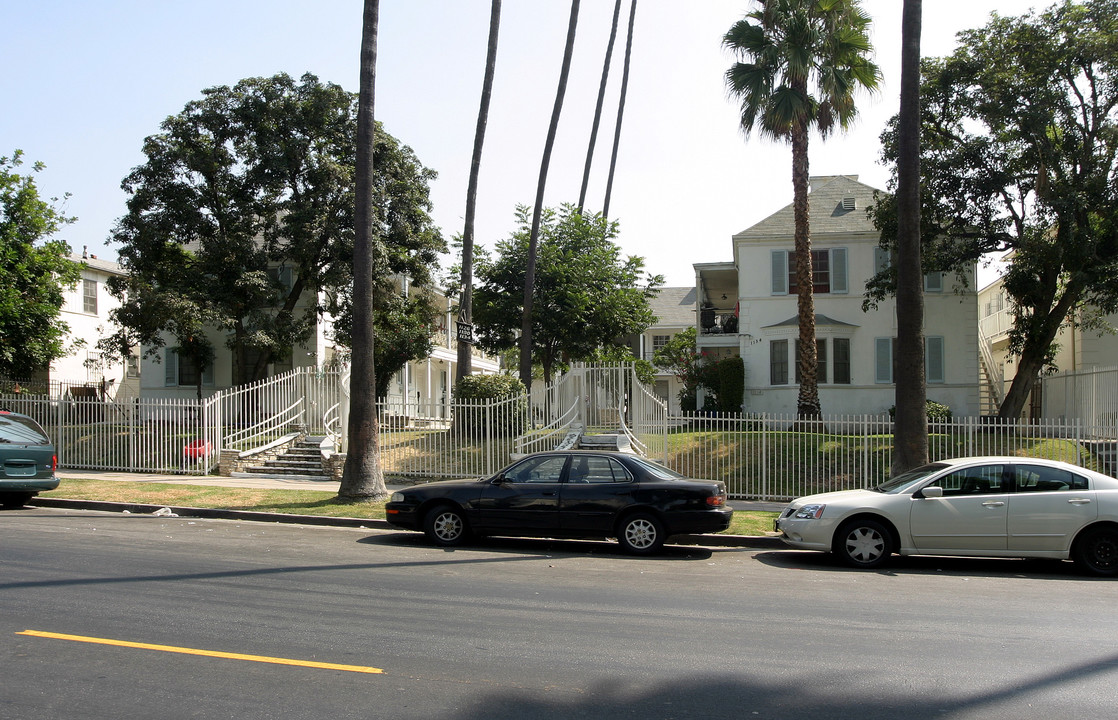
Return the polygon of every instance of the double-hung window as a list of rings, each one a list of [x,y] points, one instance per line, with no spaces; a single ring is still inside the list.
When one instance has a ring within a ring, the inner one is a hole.
[[[930,293],[943,293],[943,285],[944,273],[940,271],[931,271],[924,274],[923,287],[924,291]],[[874,248],[874,273],[877,274],[889,268],[893,263],[891,253],[887,250],[878,246]]]
[[[811,251],[813,292],[817,294],[848,294],[847,248],[831,248]],[[775,250],[771,252],[771,291],[772,295],[795,294],[798,288],[796,278],[795,251]]]
[[[164,360],[165,368],[165,386],[198,386],[199,374],[198,366],[190,356],[180,354],[172,348],[166,348]],[[214,386],[213,364],[201,372],[201,384],[207,386]]]
[[[894,383],[897,338],[875,338],[875,383]],[[925,379],[927,383],[945,383],[945,357],[944,338],[940,336],[927,336],[925,340]]]

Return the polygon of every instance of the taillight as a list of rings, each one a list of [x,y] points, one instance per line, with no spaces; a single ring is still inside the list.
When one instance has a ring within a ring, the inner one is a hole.
[[[51,471],[53,472],[57,470],[57,455],[55,454],[56,455],[52,455],[52,460]]]
[[[714,495],[706,497],[706,503],[708,506],[717,507],[724,506],[726,499],[725,495]]]

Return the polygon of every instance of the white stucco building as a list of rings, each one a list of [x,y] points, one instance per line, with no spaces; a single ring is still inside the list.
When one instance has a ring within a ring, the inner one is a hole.
[[[875,189],[857,181],[857,176],[811,177],[810,212],[820,402],[824,414],[882,414],[895,404],[893,365],[897,330],[895,301],[887,298],[874,311],[862,311],[865,284],[890,257],[878,246],[879,235],[865,213],[874,201]],[[696,264],[698,350],[715,359],[740,355],[745,365],[744,412],[794,414],[797,406],[796,349],[798,327],[794,261],[794,225],[792,204],[732,237],[732,261]],[[979,414],[977,320],[973,267],[966,288],[955,287],[954,277],[932,272],[925,276],[925,318],[927,399],[948,405],[957,417]]]

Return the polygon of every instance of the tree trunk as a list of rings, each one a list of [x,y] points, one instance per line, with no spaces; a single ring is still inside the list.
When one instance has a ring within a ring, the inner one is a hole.
[[[459,321],[472,326],[472,292],[473,270],[474,228],[478,179],[494,76],[501,12],[501,0],[492,0],[490,28],[486,63],[474,144],[466,202],[465,223],[463,235]],[[472,344],[458,340],[456,381],[472,374]]]
[[[539,178],[529,241],[529,247],[525,277],[519,368],[520,378],[528,392],[531,392],[532,376],[532,311],[539,230],[542,215],[544,194],[551,153],[553,148],[558,123],[562,108],[573,50],[579,7],[579,0],[572,0],[572,4],[566,43],[554,107],[546,140]]]
[[[614,139],[602,213],[603,217],[608,217],[610,203],[617,159],[622,122],[627,90],[633,37],[634,20],[637,0],[632,0],[627,33],[627,40],[617,117],[615,128]]]
[[[923,281],[920,226],[920,69],[921,0],[905,0],[903,9],[901,91],[898,132],[898,179],[897,200],[898,214],[896,307],[898,331],[895,388],[895,421],[892,472],[895,475],[928,463],[928,435],[926,401],[925,353],[923,329]]]
[[[595,110],[584,169],[584,173],[578,203],[578,211],[583,212],[592,163],[593,153],[600,121],[611,61],[616,35],[620,9],[622,0],[616,0],[612,21],[611,30],[608,41],[598,95]]]
[[[1082,292],[1081,285],[1074,281],[1065,288],[1059,301],[1047,315],[1042,318],[1034,316],[1033,321],[1041,324],[1039,329],[1028,333],[1026,342],[1019,357],[1017,370],[1009,390],[998,411],[998,417],[1002,419],[1020,419],[1033,387],[1041,371],[1044,367],[1049,348],[1058,334],[1061,327],[1077,303]]]
[[[348,429],[348,450],[338,495],[339,499],[352,502],[384,499],[387,495],[379,457],[379,427],[376,413],[372,283],[374,267],[373,225],[374,221],[373,192],[374,98],[379,10],[379,0],[365,0],[360,61],[360,82],[357,139],[357,161],[355,177],[355,224],[352,353],[350,388],[351,397]]]
[[[797,286],[797,304],[799,328],[799,344],[797,361],[800,373],[800,383],[797,404],[797,414],[800,419],[820,419],[821,412],[817,383],[817,355],[813,293],[813,270],[812,266],[809,217],[809,183],[808,132],[806,126],[801,124],[792,130],[791,140],[793,160],[795,269]]]

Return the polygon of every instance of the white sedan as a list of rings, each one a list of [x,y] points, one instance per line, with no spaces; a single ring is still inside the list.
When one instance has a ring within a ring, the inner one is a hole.
[[[972,457],[935,462],[904,473],[873,489],[824,493],[795,499],[774,523],[784,542],[795,548],[833,552],[850,566],[867,569],[882,566],[893,552],[903,555],[946,555],[1072,559],[1090,573],[1112,576],[1118,574],[1118,479],[1063,462],[1019,457]]]

